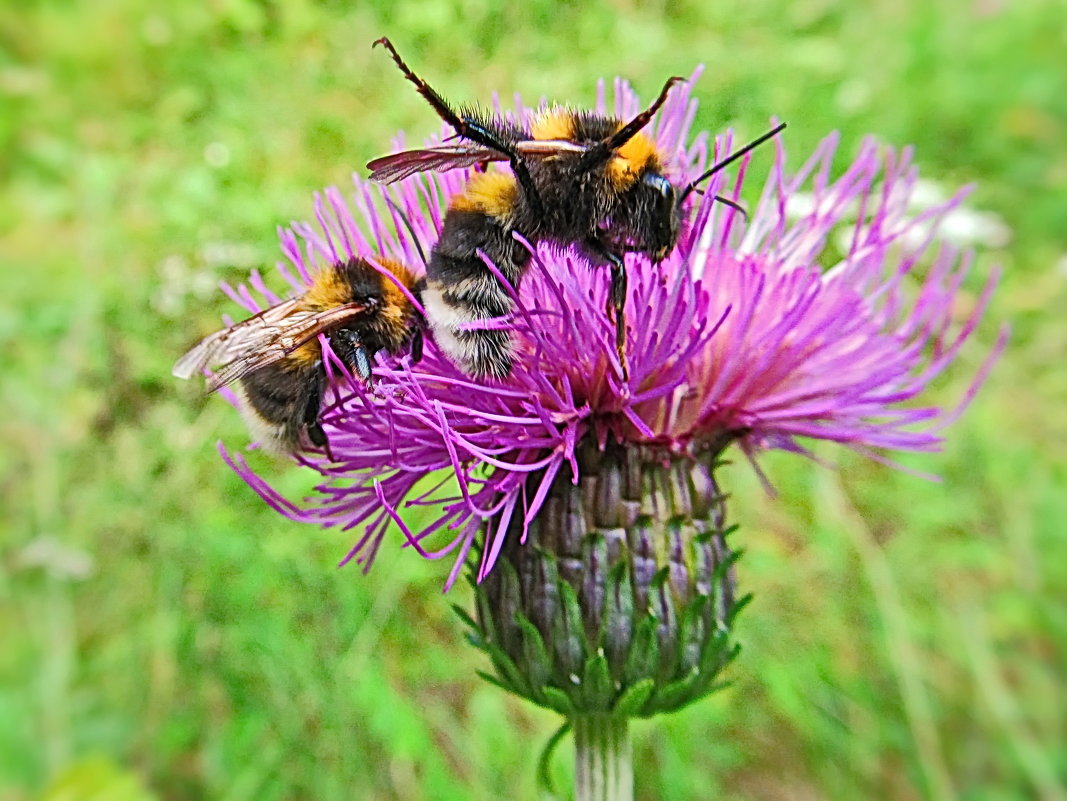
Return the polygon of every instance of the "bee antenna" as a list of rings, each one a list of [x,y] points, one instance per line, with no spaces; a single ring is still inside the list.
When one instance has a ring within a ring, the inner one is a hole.
[[[688,184],[678,200],[679,206],[694,191],[698,191],[698,185],[779,133],[787,127],[787,123],[782,123],[773,129],[757,138],[729,156],[714,164],[698,178]]]
[[[463,136],[463,123],[444,98],[410,68],[399,54],[388,37],[382,37],[374,41],[372,48],[381,45],[385,47],[394,62],[406,78],[415,85],[418,92],[431,106],[444,121],[452,126],[459,134]]]
[[[738,203],[731,199],[721,195],[715,195],[713,199],[733,209],[742,215],[742,218],[747,221],[748,217],[746,210]],[[703,190],[697,189],[694,190],[700,194],[703,194]]]
[[[507,156],[511,167],[527,195],[537,215],[542,216],[541,203],[534,183],[524,160],[511,143],[503,140],[500,135],[475,118],[468,112],[458,113],[427,83],[411,70],[398,53],[388,37],[381,37],[373,43],[372,48],[380,44],[386,48],[395,63],[407,79],[415,85],[419,93],[433,108],[441,119],[455,130],[457,136],[464,138],[495,150]]]
[[[686,81],[683,77],[673,76],[666,81],[659,95],[652,105],[638,114],[604,143],[609,151],[614,151],[621,147],[649,123],[654,115],[665,102],[672,87],[677,83]]]
[[[586,171],[596,168],[610,158],[613,152],[624,145],[649,123],[652,117],[664,103],[673,85],[679,82],[684,82],[684,78],[673,76],[666,81],[659,95],[652,105],[637,115],[610,137],[592,146],[582,157],[578,164],[578,169]]]

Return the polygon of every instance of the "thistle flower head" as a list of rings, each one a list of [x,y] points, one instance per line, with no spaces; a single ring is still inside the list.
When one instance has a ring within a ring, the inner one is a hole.
[[[733,441],[751,458],[768,447],[805,452],[805,441],[830,440],[881,459],[894,451],[930,451],[983,379],[984,366],[958,408],[946,409],[921,401],[921,393],[956,357],[981,317],[996,278],[988,280],[971,314],[957,320],[957,300],[972,263],[971,256],[938,243],[937,224],[964,196],[916,214],[908,208],[917,177],[910,150],[894,151],[867,140],[850,161],[839,156],[837,136],[828,136],[797,169],[789,166],[781,136],[756,163],[774,162],[756,172],[751,154],[715,176],[689,208],[679,246],[659,264],[634,253],[625,257],[630,286],[626,303],[628,378],[616,356],[614,323],[607,313],[610,276],[578,255],[523,241],[534,257],[516,293],[518,311],[512,319],[482,323],[513,328],[518,354],[508,379],[478,382],[464,375],[428,341],[422,361],[379,358],[372,389],[347,379],[342,366],[321,416],[334,461],[312,454],[299,457],[324,477],[313,495],[296,504],[280,496],[237,456],[225,455],[233,467],[278,511],[295,520],[362,531],[348,557],[369,566],[388,528],[398,526],[409,545],[426,557],[455,556],[450,586],[482,532],[478,579],[490,572],[507,538],[523,539],[557,479],[580,483],[583,450],[633,445],[667,459],[712,457]],[[352,256],[386,256],[417,268],[436,240],[451,196],[462,190],[468,171],[440,174],[420,174],[384,189],[354,178],[355,190],[347,199],[335,188],[316,198],[316,224],[295,224],[280,233],[286,262],[278,268],[298,292],[313,271]],[[670,177],[680,186],[737,145],[731,132],[715,138],[689,132],[695,112],[690,83],[676,88],[647,131],[670,160]],[[258,276],[232,294],[252,312],[276,300]],[[627,84],[615,81],[614,113],[626,119],[641,107]],[[746,215],[714,199],[717,194],[742,203],[742,190],[755,182],[761,191]],[[418,510],[419,527],[409,529],[406,510]],[[519,104],[511,113],[524,120],[535,111]],[[602,86],[597,110],[607,107]]]

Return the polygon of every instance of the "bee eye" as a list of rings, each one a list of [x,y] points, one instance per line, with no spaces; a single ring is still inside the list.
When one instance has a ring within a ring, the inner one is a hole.
[[[656,190],[665,198],[671,198],[674,194],[674,187],[664,176],[654,173],[648,173],[643,177],[643,182]]]

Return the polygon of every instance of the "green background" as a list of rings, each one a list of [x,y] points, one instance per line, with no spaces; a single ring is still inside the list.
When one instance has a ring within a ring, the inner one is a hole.
[[[1067,535],[1067,260],[1067,19],[1059,2],[832,3],[828,0],[558,4],[537,0],[502,11],[486,0],[421,3],[263,2],[228,0],[180,5],[119,1],[8,3],[0,11],[0,235],[2,242],[0,473],[0,799],[534,799],[534,757],[558,723],[554,715],[505,697],[473,675],[485,662],[464,644],[449,602],[468,603],[466,587],[441,597],[447,564],[423,562],[391,540],[370,575],[335,567],[354,535],[291,525],[268,510],[216,457],[217,438],[239,448],[247,438],[229,406],[168,375],[173,359],[232,308],[214,288],[278,258],[275,225],[310,217],[312,191],[346,181],[402,127],[416,140],[438,124],[371,40],[387,33],[418,68],[458,102],[514,92],[590,104],[597,76],[626,75],[644,95],[703,61],[698,128],[762,132],[771,113],[789,121],[789,150],[799,157],[831,129],[840,129],[847,155],[868,131],[893,144],[916,143],[923,175],[949,188],[978,180],[973,207],[999,214],[1014,233],[1008,247],[982,250],[962,304],[973,301],[981,276],[1000,263],[1006,276],[976,340],[930,397],[953,403],[990,347],[1001,320],[1014,327],[1008,351],[941,453],[905,461],[944,478],[933,484],[829,447],[817,449],[838,471],[778,453],[762,463],[781,493],[769,499],[743,463],[724,475],[746,554],[739,572],[756,599],[739,621],[744,648],[728,691],[672,717],[635,725],[639,799],[1064,799],[1067,772]],[[310,485],[304,472],[255,461],[291,496]],[[552,767],[564,787],[574,764],[565,746]]]

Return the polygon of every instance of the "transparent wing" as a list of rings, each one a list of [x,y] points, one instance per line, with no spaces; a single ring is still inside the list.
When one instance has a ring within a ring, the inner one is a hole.
[[[508,161],[510,156],[494,149],[471,143],[461,143],[406,151],[371,160],[367,165],[371,171],[370,180],[387,184],[402,180],[418,172],[433,171],[447,171],[493,161]],[[515,144],[516,153],[527,158],[548,158],[564,154],[582,154],[590,146],[577,144],[568,140],[523,140]]]
[[[572,141],[556,139],[557,140],[525,140],[517,142],[515,146],[516,151],[521,155],[534,158],[546,158],[566,154],[580,154],[586,152],[591,145],[578,144]]]
[[[256,370],[279,361],[316,336],[339,326],[357,317],[365,311],[365,305],[352,303],[316,312],[299,309],[299,299],[291,299],[268,309],[231,327],[208,336],[178,360],[171,372],[177,377],[185,379],[216,365],[222,366],[208,381],[208,390],[212,392]]]
[[[230,361],[257,344],[269,342],[278,332],[286,317],[293,314],[297,307],[298,299],[290,299],[267,309],[231,327],[223,329],[206,337],[179,359],[172,369],[172,374],[177,377],[187,379],[209,367]]]
[[[371,171],[370,180],[387,184],[402,180],[416,173],[428,171],[446,171],[473,166],[477,164],[493,161],[507,161],[508,156],[496,150],[472,143],[460,143],[400,152],[372,160],[367,165]]]

